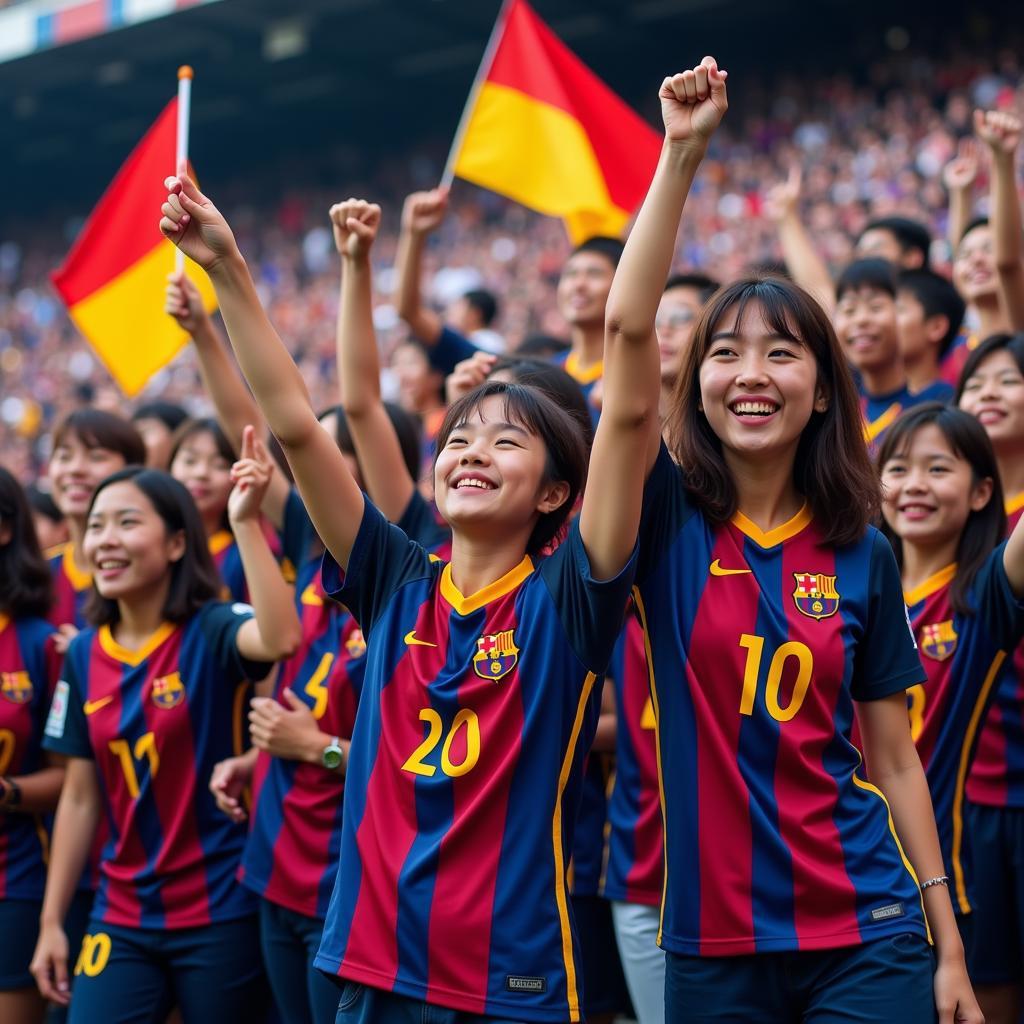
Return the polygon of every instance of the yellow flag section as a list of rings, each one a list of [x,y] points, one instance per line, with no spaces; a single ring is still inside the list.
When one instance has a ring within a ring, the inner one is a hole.
[[[174,271],[175,249],[159,232],[160,206],[167,196],[162,181],[175,170],[177,99],[168,105],[128,158],[91,214],[63,265],[52,276],[53,284],[68,307],[69,314],[125,394],[131,396],[139,392],[151,376],[168,364],[187,341],[187,335],[163,310],[167,277]],[[211,311],[216,307],[212,285],[200,269],[190,264],[187,273],[200,290],[205,307]]]
[[[521,0],[513,0],[499,29],[488,67],[483,68],[480,83],[470,101],[452,167],[457,176],[507,196],[539,212],[563,218],[574,244],[596,234],[619,235],[644,197],[660,153],[661,137],[583,64]]]

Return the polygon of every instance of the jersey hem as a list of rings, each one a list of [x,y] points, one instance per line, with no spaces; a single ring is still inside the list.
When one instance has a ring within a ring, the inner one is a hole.
[[[982,806],[999,809],[1008,809],[1019,810],[1024,809],[1024,795],[1011,797],[1005,794],[994,796],[984,791],[986,787],[982,786],[980,793],[977,783],[969,782],[966,791],[967,802]]]
[[[922,922],[904,920],[897,924],[866,926],[857,929],[796,939],[789,937],[751,937],[740,939],[710,940],[693,940],[681,939],[663,932],[660,945],[666,952],[688,956],[731,956],[773,952],[799,952],[816,951],[863,945],[868,942],[898,934],[916,934],[928,941],[928,936]]]
[[[431,1004],[454,1010],[485,1016],[507,1015],[515,1019],[557,1024],[562,1024],[573,1019],[568,1006],[562,1011],[552,1010],[494,999],[478,997],[431,987]],[[335,977],[376,988],[409,998],[427,1002],[428,987],[399,981],[393,977],[381,974],[370,968],[355,966],[318,954],[314,960],[314,966],[321,971]],[[438,994],[448,1002],[442,1003],[436,1001]],[[577,1019],[582,1020],[582,1005]]]
[[[238,880],[240,884],[260,899],[303,916],[321,921],[325,920],[325,914],[310,909],[309,905],[296,902],[291,902],[276,892],[265,882],[248,871],[244,878]]]
[[[165,922],[157,923],[148,923],[127,919],[119,919],[121,915],[110,915],[108,911],[99,912],[94,908],[90,916],[90,921],[143,931],[180,931],[225,923],[250,917],[258,914],[258,905],[251,908],[228,913],[209,915],[205,919],[169,924]]]
[[[662,890],[640,891],[605,885],[599,895],[610,901],[647,906],[659,907],[662,900]]]

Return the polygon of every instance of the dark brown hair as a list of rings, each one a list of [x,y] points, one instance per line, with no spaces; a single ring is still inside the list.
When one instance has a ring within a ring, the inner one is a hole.
[[[90,516],[98,495],[106,488],[119,482],[130,482],[144,494],[163,521],[167,535],[183,532],[185,543],[183,557],[169,565],[170,584],[162,613],[167,622],[182,623],[192,617],[208,602],[218,597],[221,590],[221,582],[208,547],[207,539],[200,515],[188,490],[167,472],[139,467],[129,467],[107,476],[97,487],[90,503]],[[84,609],[86,619],[93,625],[111,625],[119,621],[118,602],[103,597],[93,584]]]
[[[504,401],[504,415],[508,422],[520,424],[543,442],[547,452],[543,484],[563,481],[569,485],[569,495],[557,509],[540,515],[527,543],[527,554],[538,555],[557,534],[568,517],[585,485],[588,456],[581,425],[572,414],[561,409],[549,396],[539,389],[528,385],[495,381],[486,381],[451,405],[437,434],[434,464],[454,430],[458,429],[490,396],[501,395]]]
[[[10,531],[10,539],[0,545],[0,611],[14,619],[25,617],[46,617],[52,602],[52,580],[49,567],[43,555],[34,529],[30,506],[24,490],[13,475],[0,465],[0,528],[7,527]]]
[[[974,417],[955,407],[929,401],[901,413],[887,432],[878,454],[877,463],[880,474],[890,459],[905,457],[916,433],[925,426],[933,424],[940,430],[954,454],[970,465],[973,487],[988,477],[993,483],[992,496],[981,510],[971,510],[961,533],[956,550],[957,571],[950,590],[950,601],[957,612],[972,615],[975,611],[968,602],[968,594],[978,570],[1007,533],[1003,493],[994,452],[986,431]],[[903,565],[903,548],[902,541],[883,518],[882,531],[889,540],[901,569]]]
[[[859,540],[880,509],[879,485],[863,439],[859,398],[830,320],[819,304],[805,291],[786,280],[771,275],[741,279],[717,292],[699,314],[676,386],[667,425],[671,451],[682,468],[691,497],[712,522],[726,522],[737,510],[736,486],[723,457],[721,443],[701,409],[700,368],[723,318],[735,308],[739,326],[752,303],[759,303],[769,330],[806,347],[814,356],[818,374],[817,385],[829,400],[825,412],[813,411],[801,435],[794,465],[794,483],[807,501],[828,545],[840,546]]]
[[[146,449],[142,438],[135,426],[129,421],[113,413],[90,407],[74,411],[63,418],[54,430],[52,440],[53,450],[59,447],[69,435],[74,435],[87,449],[102,448],[121,454],[126,465],[143,465],[146,457]]]
[[[977,371],[980,365],[993,353],[1006,350],[1011,356],[1024,376],[1024,332],[1018,332],[1013,334],[1000,332],[987,337],[975,348],[970,353],[965,361],[961,372],[953,402],[959,404],[963,395],[966,383]]]
[[[172,468],[175,460],[186,441],[199,434],[209,434],[213,440],[219,456],[233,466],[238,457],[229,439],[217,419],[212,416],[185,420],[174,432],[171,439],[171,448],[168,460],[168,469]],[[220,519],[220,529],[232,532],[226,502]]]

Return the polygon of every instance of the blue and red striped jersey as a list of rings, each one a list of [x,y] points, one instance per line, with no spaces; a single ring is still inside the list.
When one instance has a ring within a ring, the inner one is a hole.
[[[902,412],[914,406],[930,400],[944,400],[941,386],[931,386],[920,393],[914,394],[904,387],[895,392],[880,396],[871,396],[861,390],[861,410],[863,421],[863,435],[872,453],[877,452],[888,428]]]
[[[946,872],[951,879],[954,908],[961,913],[971,912],[969,837],[962,826],[965,783],[984,718],[1004,672],[1011,665],[1013,652],[1024,633],[1024,608],[1011,591],[1003,565],[1005,545],[1000,545],[982,566],[972,584],[968,600],[975,614],[956,613],[950,599],[950,589],[958,568],[954,562],[914,589],[904,595],[927,676],[926,684],[913,687],[908,693],[912,731],[929,784]]]
[[[445,524],[438,522],[435,506],[422,497],[419,491],[414,489],[408,505],[396,524],[407,536],[443,561],[450,561],[452,540],[450,528]]]
[[[73,556],[73,545],[69,542],[47,551],[47,555],[54,586],[54,602],[47,620],[57,626],[71,624],[80,629],[87,625],[83,612],[85,600],[91,590],[92,578],[90,574],[82,571],[76,566]]]
[[[341,836],[341,818],[344,777],[315,765],[274,757],[261,751],[256,762],[250,831],[239,876],[243,884],[271,902],[311,917],[324,918],[336,876]],[[298,607],[303,629],[302,643],[296,653],[280,666],[275,696],[283,702],[282,691],[286,686],[310,707],[323,733],[342,738],[351,738],[367,648],[357,624],[344,608],[325,597],[320,578],[319,558],[303,567],[297,585]]]
[[[336,562],[325,556],[324,589],[351,610],[368,640],[366,667],[347,772],[340,867],[316,964],[326,972],[456,1010],[526,1021],[581,1020],[581,967],[566,879],[585,760],[600,712],[594,684],[606,667],[625,609],[634,564],[611,581],[594,581],[577,527],[553,555],[534,565],[529,556],[495,583],[468,597],[457,591],[450,566],[430,557],[368,502],[343,584]]]
[[[638,619],[630,615],[617,643],[608,672],[609,684],[614,686],[617,713],[616,770],[608,808],[610,825],[607,864],[601,893],[609,899],[658,907],[662,899],[664,883],[664,830],[658,777],[654,714],[643,632]]]
[[[967,799],[982,806],[1024,808],[1024,644],[1015,651],[1012,663],[1001,676],[993,703],[985,720],[967,786]],[[1008,533],[1012,531],[1024,511],[1024,493],[1006,499],[1005,509],[1008,519]]]
[[[35,618],[12,619],[0,613],[0,775],[18,776],[31,774],[42,768],[45,762],[41,744],[46,714],[59,672],[61,660],[53,644],[54,625],[44,620]],[[40,814],[0,813],[0,899],[41,899],[45,888],[47,846],[47,826]]]
[[[245,842],[245,826],[235,824],[219,811],[207,787],[215,763],[242,752],[249,679],[263,677],[271,666],[242,659],[235,644],[237,630],[253,614],[248,606],[212,602],[180,627],[165,622],[141,649],[132,651],[119,646],[108,627],[85,629],[71,642],[45,729],[44,747],[69,756],[94,759],[111,832],[105,847],[93,916],[106,923],[149,928],[186,929],[242,916],[255,911],[254,897],[234,880]]]
[[[942,361],[940,368],[941,379],[955,388],[958,384],[962,370],[970,354],[980,343],[981,338],[966,327],[962,327]]]
[[[908,625],[894,555],[881,533],[870,528],[860,542],[837,549],[825,544],[807,506],[786,524],[766,533],[740,513],[724,525],[710,522],[689,499],[682,473],[663,446],[645,492],[635,598],[649,640],[657,737],[666,820],[666,884],[660,941],[668,951],[689,955],[729,955],[842,947],[900,932],[927,933],[917,881],[898,841],[883,794],[863,777],[859,754],[849,740],[855,700],[868,701],[901,692],[925,678]]]
[[[570,891],[575,896],[599,896],[606,858],[608,821],[608,799],[615,772],[615,758],[613,753],[591,750],[586,758],[579,812],[575,829],[570,870]],[[598,680],[595,689],[601,689],[604,680]]]

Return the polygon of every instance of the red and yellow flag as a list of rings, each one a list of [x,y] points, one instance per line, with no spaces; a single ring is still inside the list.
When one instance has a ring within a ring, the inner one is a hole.
[[[177,99],[171,101],[128,158],[96,206],[61,267],[51,275],[52,282],[69,309],[70,316],[126,395],[138,393],[150,377],[173,359],[189,337],[164,310],[164,294],[168,276],[175,268],[175,247],[161,235],[158,226],[161,204],[167,199],[163,180],[175,171]],[[215,309],[214,291],[205,273],[193,265],[189,274],[198,286],[208,311]]]
[[[489,66],[481,69],[480,83],[470,101],[451,165],[457,176],[507,196],[542,213],[562,217],[575,244],[595,234],[620,235],[645,195],[660,154],[661,136],[617,96],[566,47],[523,0],[516,0],[508,7]]]

